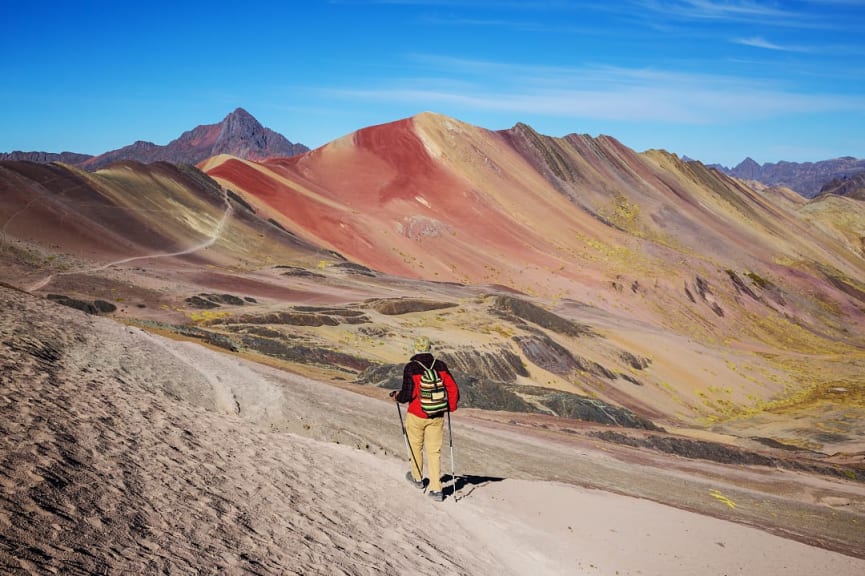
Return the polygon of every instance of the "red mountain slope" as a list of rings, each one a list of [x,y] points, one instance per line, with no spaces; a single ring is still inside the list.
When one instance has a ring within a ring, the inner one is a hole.
[[[522,124],[506,132],[493,132],[438,115],[424,115],[364,129],[301,156],[255,163],[222,156],[202,164],[203,170],[300,237],[337,251],[348,259],[394,275],[459,282],[503,284],[529,294],[586,301],[657,322],[691,325],[696,304],[712,332],[736,334],[739,315],[766,309],[816,322],[841,337],[844,323],[864,321],[860,303],[845,296],[831,277],[864,278],[863,259],[801,218],[795,204],[776,201],[698,163],[686,163],[662,151],[637,154],[610,137],[571,136],[561,139],[541,136]],[[836,301],[851,317],[841,321],[803,294],[816,291],[824,298]],[[629,286],[634,298],[607,298],[610,286]],[[768,286],[787,291],[783,307]]]
[[[472,149],[462,160],[463,150],[442,150],[440,117],[428,115],[364,130],[305,155],[253,165],[229,159],[214,159],[205,165],[206,172],[226,185],[243,191],[292,230],[320,244],[330,246],[352,260],[389,273],[440,280],[511,283],[528,267],[561,267],[567,263],[553,246],[574,224],[567,199],[549,192],[549,187],[498,134],[448,120],[452,128],[460,127],[460,145],[473,146],[471,139],[491,149],[487,155]],[[602,228],[599,222],[581,221],[577,228]],[[537,221],[548,225],[537,230]]]

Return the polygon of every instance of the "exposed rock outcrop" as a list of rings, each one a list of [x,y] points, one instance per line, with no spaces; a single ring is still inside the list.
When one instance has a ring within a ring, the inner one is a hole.
[[[493,310],[507,317],[515,317],[564,335],[576,337],[594,335],[590,327],[565,319],[526,300],[505,296],[495,296],[492,303]]]
[[[82,300],[64,295],[52,294],[47,294],[47,298],[65,306],[77,309],[90,314],[109,314],[115,312],[117,308],[115,304],[100,299],[90,300]]]

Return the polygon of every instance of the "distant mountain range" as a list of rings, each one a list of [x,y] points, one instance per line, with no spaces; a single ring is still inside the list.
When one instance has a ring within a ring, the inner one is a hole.
[[[29,152],[15,151],[8,153],[0,153],[0,160],[15,161],[27,161],[41,163],[60,162],[73,165],[78,165],[95,157],[91,155],[69,152],[64,152],[58,153],[35,151]]]
[[[731,176],[744,180],[755,180],[770,186],[785,186],[809,198],[819,195],[826,184],[835,179],[843,179],[865,171],[865,160],[851,157],[844,157],[823,161],[799,163],[782,161],[775,163],[765,163],[761,165],[749,157],[731,169],[720,165],[710,165]]]
[[[195,164],[219,154],[226,154],[249,160],[263,160],[276,157],[289,157],[310,151],[304,144],[292,143],[282,135],[261,125],[252,115],[242,108],[238,108],[218,123],[199,126],[184,133],[178,138],[163,146],[145,141],[138,141],[125,147],[95,156],[70,152],[55,153],[43,152],[22,152],[0,153],[0,160],[30,161],[41,163],[59,161],[89,170],[96,170],[118,161],[131,160],[146,163],[165,161],[176,164]]]
[[[116,162],[130,160],[145,163],[164,161],[176,164],[198,164],[218,154],[228,154],[242,159],[255,161],[296,156],[309,151],[307,146],[289,141],[286,137],[262,125],[248,112],[242,108],[237,108],[219,123],[199,126],[184,133],[178,138],[163,146],[145,141],[137,141],[130,145],[95,156],[70,152],[53,153],[44,151],[0,153],[0,160],[27,161],[40,163],[61,162],[92,171],[97,170]],[[846,157],[821,161],[800,163],[784,161],[760,164],[748,157],[732,169],[716,163],[707,166],[739,179],[757,181],[768,186],[785,186],[809,199],[820,194],[824,187],[835,180],[844,180],[865,171],[865,159]],[[687,162],[693,159],[683,157]]]

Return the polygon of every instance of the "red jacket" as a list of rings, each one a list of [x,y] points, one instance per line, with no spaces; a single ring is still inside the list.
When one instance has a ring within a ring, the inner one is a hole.
[[[440,376],[447,392],[449,413],[456,411],[459,398],[459,389],[447,366],[443,361],[435,359],[431,353],[421,353],[413,356],[405,366],[404,371],[402,388],[396,396],[397,401],[404,403],[408,402],[408,412],[420,418],[429,418],[420,406],[420,380],[423,370],[416,361],[420,362],[428,368],[434,361],[434,369]]]

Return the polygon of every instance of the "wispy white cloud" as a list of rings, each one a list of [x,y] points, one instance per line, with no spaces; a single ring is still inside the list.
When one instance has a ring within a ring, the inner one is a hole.
[[[850,26],[849,22],[839,21],[832,11],[819,6],[799,2],[795,7],[789,4],[756,0],[633,0],[634,4],[649,14],[653,14],[656,18],[713,24],[743,24],[777,28],[830,29],[839,26]],[[856,4],[851,2],[848,6],[856,7]]]
[[[797,15],[793,12],[781,9],[767,3],[745,0],[724,1],[704,0],[637,0],[637,3],[647,9],[670,15],[695,19],[740,21],[744,19],[765,18],[791,18]]]
[[[811,4],[823,6],[847,7],[858,8],[862,8],[863,6],[862,0],[809,0]]]
[[[434,8],[452,8],[461,13],[481,9],[489,18],[464,19],[461,23],[486,25],[513,24],[512,20],[495,16],[526,14],[544,15],[559,14],[561,18],[545,23],[565,26],[574,24],[571,16],[602,13],[624,20],[638,20],[646,16],[667,20],[715,23],[750,24],[778,27],[793,27],[823,29],[858,26],[858,17],[849,22],[850,11],[858,13],[863,7],[863,0],[809,0],[805,2],[787,3],[770,0],[626,0],[618,3],[600,0],[329,0],[336,4],[370,4]]]
[[[448,26],[495,28],[527,32],[562,32],[586,34],[598,34],[598,27],[590,24],[579,25],[587,13],[625,13],[611,7],[609,2],[604,0],[397,0],[329,0],[330,4],[396,6],[430,9],[416,13],[413,17],[424,23]]]
[[[524,19],[511,19],[473,18],[453,16],[439,16],[425,16],[424,21],[429,23],[454,26],[484,27],[489,28],[507,29],[526,32],[544,32],[555,28],[555,25],[547,22],[523,20]]]
[[[411,104],[422,109],[468,109],[507,112],[516,116],[539,115],[611,121],[660,122],[683,124],[711,124],[778,117],[789,114],[865,109],[865,97],[834,94],[808,94],[795,92],[767,81],[717,75],[605,66],[583,67],[538,67],[430,56],[422,58],[429,64],[435,63],[448,71],[447,75],[400,79],[374,88],[352,87],[329,91],[329,96],[387,103]]]
[[[731,42],[738,44],[758,48],[776,51],[793,52],[812,52],[813,50],[805,47],[784,45],[778,44],[770,41],[758,36],[746,38],[734,38]]]

